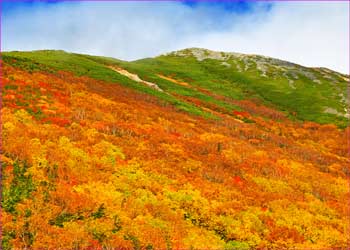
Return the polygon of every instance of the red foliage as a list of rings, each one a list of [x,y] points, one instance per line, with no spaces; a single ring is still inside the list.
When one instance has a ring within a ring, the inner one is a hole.
[[[49,84],[42,82],[40,82],[38,83],[39,87],[44,88],[48,88],[49,86]]]
[[[233,183],[235,184],[242,185],[243,183],[243,181],[241,177],[240,176],[236,176],[234,177],[233,178]]]
[[[243,118],[248,118],[249,117],[249,113],[244,111],[241,111],[233,110],[233,114],[238,117]]]
[[[63,127],[68,125],[72,122],[69,120],[64,118],[56,117],[46,117],[48,118],[43,118],[41,121],[45,123],[46,122],[50,122],[59,126]]]

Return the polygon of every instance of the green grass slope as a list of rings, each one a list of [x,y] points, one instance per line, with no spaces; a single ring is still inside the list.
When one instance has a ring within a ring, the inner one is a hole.
[[[208,118],[215,117],[213,113],[208,113],[204,106],[217,107],[221,113],[229,114],[233,109],[240,110],[232,101],[246,99],[256,99],[285,113],[300,120],[307,120],[322,123],[333,123],[341,127],[347,126],[349,118],[347,108],[350,104],[346,94],[349,87],[349,76],[345,75],[323,68],[309,68],[277,59],[262,56],[233,53],[217,52],[203,49],[191,48],[151,58],[128,62],[106,57],[102,57],[48,50],[28,52],[6,52],[2,53],[3,60],[15,66],[21,67],[31,71],[39,70],[54,71],[68,71],[80,76],[86,76],[109,82],[122,84],[148,94],[155,95],[166,103],[170,103],[181,110]],[[138,83],[114,71],[106,66],[116,66],[138,75],[141,79],[155,83],[165,92],[160,92]],[[178,84],[170,79],[185,83],[185,85]],[[195,105],[192,100],[198,100],[200,104]]]
[[[219,52],[215,52],[201,49],[188,49],[153,58],[140,60],[132,63],[129,67],[135,70],[141,69],[140,74],[146,72],[160,72],[174,76],[179,79],[185,79],[192,84],[233,99],[243,99],[256,97],[280,110],[296,115],[297,119],[314,121],[320,123],[334,123],[344,127],[348,121],[348,112],[349,100],[346,93],[349,88],[349,77],[330,70],[324,69],[309,68],[275,59],[261,56]]]

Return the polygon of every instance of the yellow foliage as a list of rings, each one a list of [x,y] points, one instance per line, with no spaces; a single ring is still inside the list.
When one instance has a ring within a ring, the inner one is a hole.
[[[223,134],[211,133],[204,133],[200,135],[200,139],[203,141],[208,142],[212,142],[217,143],[226,139],[226,136],[222,135]]]
[[[22,123],[26,124],[30,124],[32,121],[32,117],[23,109],[19,109],[21,110],[16,111],[14,115],[15,115],[16,120]]]
[[[262,177],[254,177],[252,178],[257,185],[263,188],[266,192],[275,193],[281,193],[285,194],[293,192],[293,189],[286,183],[280,180],[269,179]]]

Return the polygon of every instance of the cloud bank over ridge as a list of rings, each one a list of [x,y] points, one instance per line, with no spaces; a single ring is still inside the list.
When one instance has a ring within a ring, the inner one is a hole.
[[[58,49],[89,54],[110,56],[126,60],[132,60],[148,57],[175,50],[191,47],[201,47],[215,50],[266,55],[294,62],[307,66],[319,66],[326,67],[349,74],[349,2],[283,2],[266,3],[260,2],[252,4],[248,10],[242,11],[237,11],[224,5],[217,4],[201,3],[190,5],[179,2],[62,2],[54,4],[39,3],[28,6],[20,6],[3,12],[1,32],[2,50],[19,50]]]

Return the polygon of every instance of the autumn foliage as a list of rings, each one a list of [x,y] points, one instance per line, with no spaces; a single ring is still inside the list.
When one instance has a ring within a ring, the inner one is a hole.
[[[349,186],[348,179],[350,175],[348,150],[349,128],[342,130],[333,125],[322,125],[310,122],[292,122],[280,112],[251,100],[237,101],[243,111],[234,111],[229,115],[213,111],[221,120],[206,119],[182,112],[160,102],[155,98],[118,85],[75,76],[62,72],[56,74],[42,73],[29,73],[4,64],[2,84],[2,202],[1,216],[3,249],[233,249],[271,249],[296,248],[300,249],[343,248],[349,245]]]

